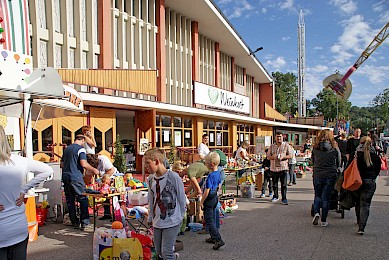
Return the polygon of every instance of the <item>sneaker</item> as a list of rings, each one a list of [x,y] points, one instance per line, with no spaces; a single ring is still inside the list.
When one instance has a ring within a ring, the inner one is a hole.
[[[216,241],[210,237],[206,239],[205,242],[212,244],[215,244]]]
[[[269,193],[268,197],[273,197],[273,193]]]
[[[292,186],[292,183],[288,183],[287,186]]]
[[[182,231],[180,231],[178,235],[184,235],[186,234]]]
[[[110,215],[105,215],[101,217],[100,216],[99,220],[109,220],[107,219],[111,220],[112,218],[112,216]]]
[[[313,219],[312,224],[314,225],[318,225],[319,220],[320,218],[320,214],[318,213],[316,213]]]
[[[288,200],[286,199],[284,200],[282,200],[282,204],[284,205],[288,205]]]
[[[364,235],[364,230],[360,228],[358,231],[359,236],[360,235]]]
[[[328,224],[328,222],[321,222],[321,225],[322,227],[326,227]]]
[[[278,198],[273,197],[271,200],[271,202],[275,202],[279,200]]]
[[[265,194],[263,192],[260,196],[260,198],[265,198]]]
[[[291,184],[295,185],[298,183],[294,182]]]
[[[76,229],[80,229],[80,224],[73,224],[73,228]]]
[[[225,242],[222,240],[218,241],[216,241],[214,246],[213,247],[214,250],[217,250],[221,247],[225,245]]]

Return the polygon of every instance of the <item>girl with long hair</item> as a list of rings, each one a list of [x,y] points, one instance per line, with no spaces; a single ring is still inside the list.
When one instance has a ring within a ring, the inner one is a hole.
[[[358,169],[362,180],[362,186],[358,190],[354,192],[355,204],[355,209],[357,221],[359,228],[357,233],[363,236],[369,215],[371,201],[376,189],[376,183],[375,181],[380,172],[381,166],[381,162],[380,158],[377,154],[375,149],[372,145],[373,143],[371,138],[367,136],[361,138],[360,144],[357,148],[356,153]]]
[[[313,225],[318,225],[320,218],[321,220],[321,226],[325,228],[328,224],[327,220],[328,210],[329,212],[330,195],[336,181],[338,169],[340,167],[341,155],[331,130],[325,129],[320,132],[313,149],[312,154],[312,159],[314,164],[313,173],[313,180],[315,197],[314,198],[314,212]],[[319,213],[321,208],[321,214]]]
[[[28,239],[28,226],[25,212],[24,197],[28,190],[36,186],[47,178],[53,173],[53,169],[44,163],[16,155],[11,153],[10,147],[3,128],[0,125],[0,235],[0,259],[26,259],[26,255]],[[23,185],[29,172],[37,174],[35,177]]]

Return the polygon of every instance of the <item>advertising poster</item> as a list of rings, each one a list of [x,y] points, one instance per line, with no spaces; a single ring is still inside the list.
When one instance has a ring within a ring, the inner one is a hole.
[[[265,137],[263,136],[256,136],[255,140],[256,144],[255,142],[256,147],[255,150],[256,154],[264,154],[265,152]]]
[[[182,146],[182,132],[180,131],[175,131],[174,134],[174,140],[175,146]]]
[[[217,141],[216,144],[217,146],[221,146],[222,144],[222,134],[220,133],[216,133],[216,137]]]
[[[144,154],[149,148],[149,143],[148,139],[142,138],[139,141],[139,155],[144,155]]]

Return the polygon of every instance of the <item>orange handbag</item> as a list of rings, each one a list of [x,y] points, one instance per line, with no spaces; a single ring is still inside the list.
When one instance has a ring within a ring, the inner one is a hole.
[[[350,191],[354,191],[358,189],[359,189],[362,184],[362,180],[357,166],[357,160],[358,159],[354,158],[350,165],[347,168],[344,172],[344,180],[342,185],[343,189]]]

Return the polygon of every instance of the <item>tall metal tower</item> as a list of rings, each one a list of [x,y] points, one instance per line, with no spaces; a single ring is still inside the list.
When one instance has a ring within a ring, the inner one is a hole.
[[[304,84],[305,70],[305,27],[303,11],[301,9],[300,11],[298,25],[298,113],[300,117],[306,117],[306,104]]]

